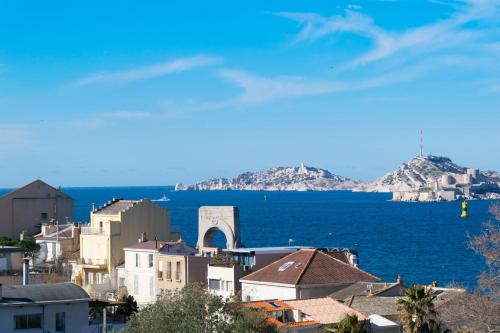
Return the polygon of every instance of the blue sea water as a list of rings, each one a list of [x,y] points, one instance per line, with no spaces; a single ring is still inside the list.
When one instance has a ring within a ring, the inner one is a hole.
[[[294,245],[300,245],[355,248],[359,252],[360,267],[387,281],[395,281],[398,274],[402,275],[405,283],[429,283],[436,280],[441,286],[451,282],[458,282],[474,289],[477,276],[484,267],[484,260],[467,248],[467,234],[479,234],[481,223],[489,220],[488,209],[493,201],[469,201],[470,218],[460,219],[460,202],[420,203],[390,202],[390,193],[354,193],[346,191],[322,192],[243,192],[239,191],[175,192],[172,187],[105,187],[100,188],[63,188],[65,192],[75,199],[75,221],[88,221],[92,204],[100,205],[113,198],[139,199],[143,198],[156,199],[166,194],[170,201],[156,203],[170,210],[172,224],[188,243],[195,245],[197,238],[198,207],[205,205],[234,205],[239,207],[242,242],[246,247],[287,245],[290,238],[295,240]]]

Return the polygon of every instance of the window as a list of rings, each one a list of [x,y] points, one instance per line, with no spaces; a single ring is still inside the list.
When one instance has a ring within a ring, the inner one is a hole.
[[[171,263],[169,260],[167,263],[166,278],[166,279],[171,280],[172,276],[171,275]]]
[[[140,258],[139,253],[135,253],[135,267],[140,267]]]
[[[42,213],[41,214],[41,219],[45,219],[44,220],[48,218],[48,213],[44,212]]]
[[[15,315],[14,318],[14,328],[17,329],[32,329],[41,328],[42,326],[42,314],[24,314],[22,315]]]
[[[178,261],[176,263],[176,280],[181,280],[181,263],[182,262]]]
[[[149,280],[149,293],[150,297],[153,297],[154,295],[154,281],[153,277],[150,277]]]
[[[149,267],[153,267],[153,254],[149,254],[148,256],[149,262]]]
[[[135,275],[134,278],[134,294],[137,295],[139,294],[139,280],[137,275]]]
[[[288,262],[287,262],[281,265],[278,269],[279,272],[283,272],[284,271],[294,264],[294,262],[292,261]]]
[[[209,279],[209,289],[215,291],[219,291],[220,289],[220,280],[216,279]]]
[[[55,327],[55,331],[58,332],[65,332],[65,312],[58,312],[60,313],[56,313],[56,314],[55,321],[56,319]]]

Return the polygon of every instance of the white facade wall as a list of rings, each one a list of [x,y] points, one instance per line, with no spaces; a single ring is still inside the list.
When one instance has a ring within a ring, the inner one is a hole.
[[[6,306],[0,306],[0,320],[1,326],[0,331],[3,333],[16,333],[25,332],[36,333],[57,332],[55,327],[56,319],[56,313],[65,312],[65,333],[90,333],[91,331],[88,320],[88,302],[75,302],[73,303],[52,304],[40,305]],[[25,314],[42,314],[42,329],[15,329],[14,322],[14,316]]]
[[[154,303],[157,299],[156,262],[156,251],[139,250],[125,249],[125,285],[129,295],[132,295],[139,305],[145,305]],[[149,256],[153,255],[151,266]]]
[[[241,281],[242,289],[242,300],[246,302],[248,301],[267,300],[271,299],[290,300],[297,299],[297,290],[295,286],[291,285],[267,284],[253,282],[247,281]]]
[[[209,292],[221,296],[225,298],[229,298],[234,295],[234,292],[236,288],[235,283],[236,279],[235,268],[233,265],[232,267],[220,266],[208,265],[207,278],[207,283]],[[219,288],[216,288],[217,284],[216,280],[218,282]]]

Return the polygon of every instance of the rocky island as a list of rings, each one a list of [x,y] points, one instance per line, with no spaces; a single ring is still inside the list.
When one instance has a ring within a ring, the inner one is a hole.
[[[246,172],[241,174],[234,178],[215,178],[206,180],[193,185],[176,184],[175,190],[179,191],[184,190],[227,190],[280,191],[320,191],[343,190],[351,190],[357,188],[364,183],[361,181],[343,177],[332,173],[327,170],[323,169],[306,166],[302,164],[298,167],[276,167],[265,170],[254,172]]]
[[[357,190],[371,192],[392,192],[394,201],[449,201],[461,198],[476,199],[493,199],[500,198],[500,173],[493,171],[481,171],[477,169],[462,167],[452,162],[450,158],[431,155],[427,156],[417,156],[408,162],[401,165],[398,169],[383,176],[368,185],[361,187]]]
[[[369,183],[336,175],[327,170],[308,166],[302,164],[298,167],[276,167],[260,171],[243,173],[234,178],[214,178],[202,181],[193,185],[177,184],[175,190],[179,191],[192,190],[239,190],[262,191],[319,191],[348,190],[362,192],[393,192],[393,201],[452,201],[460,198],[475,199],[500,199],[500,173],[493,171],[481,171],[477,169],[459,166],[446,157],[428,155],[430,156],[418,156],[403,164],[397,169]]]

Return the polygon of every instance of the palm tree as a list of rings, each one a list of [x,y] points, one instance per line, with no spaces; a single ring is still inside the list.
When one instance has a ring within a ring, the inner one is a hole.
[[[364,321],[359,321],[358,317],[354,314],[352,315],[346,314],[341,320],[338,324],[336,324],[334,328],[327,328],[325,332],[338,333],[363,333],[367,332],[365,328],[365,324]]]
[[[421,286],[414,286],[405,290],[402,298],[398,300],[398,310],[402,312],[402,316],[401,320],[410,333],[417,333],[442,332],[441,324],[437,319],[437,313],[434,307],[434,303],[433,302],[435,297],[433,296],[432,289]]]

